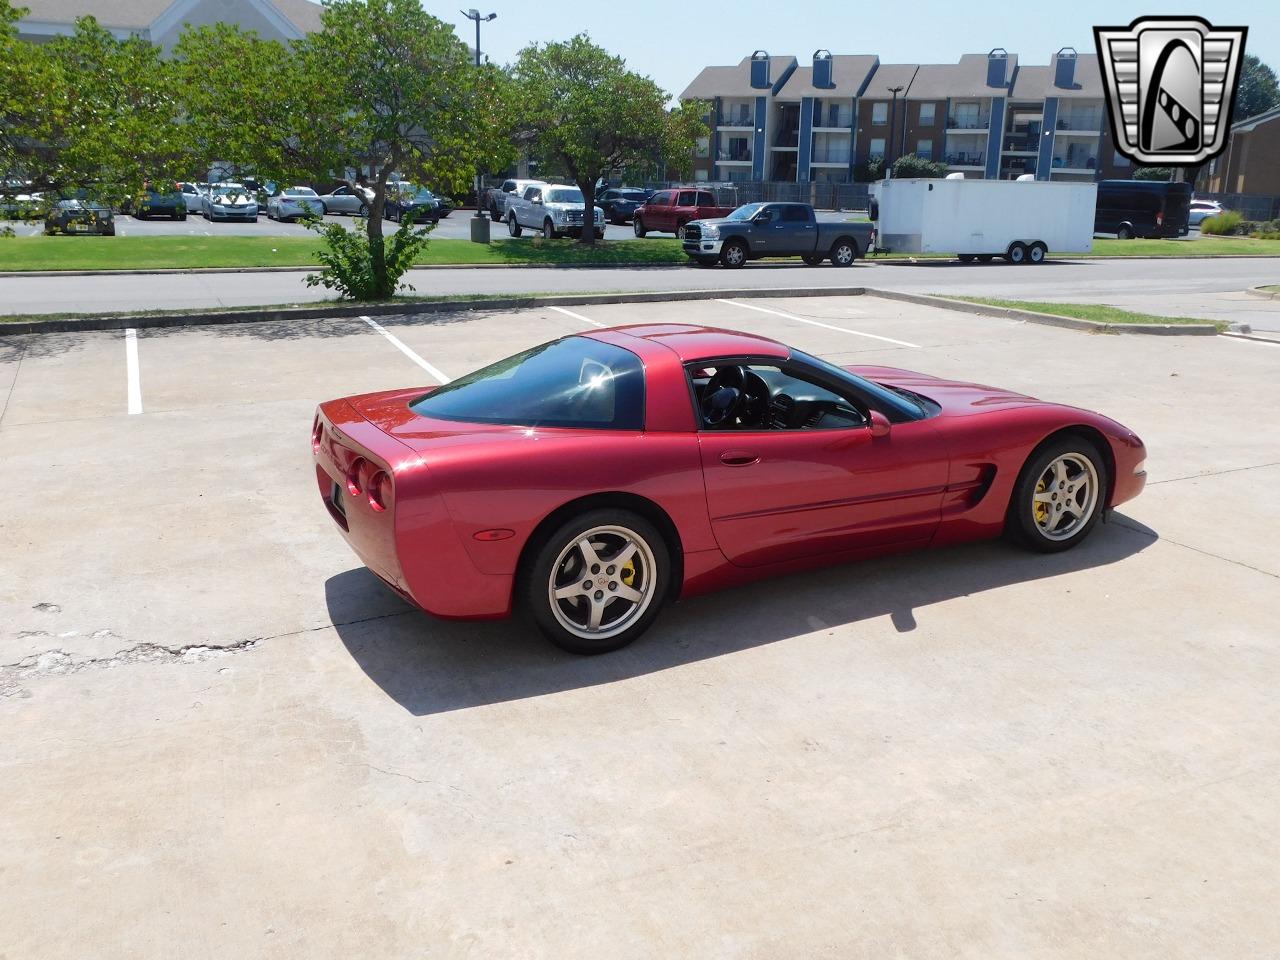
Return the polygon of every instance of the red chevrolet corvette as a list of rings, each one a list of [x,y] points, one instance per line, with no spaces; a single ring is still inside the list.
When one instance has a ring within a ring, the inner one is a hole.
[[[885,367],[838,367],[771,340],[726,330],[671,324],[604,329],[543,344],[440,387],[390,391],[325,402],[317,412],[311,437],[317,482],[325,507],[361,560],[400,595],[431,614],[448,618],[501,618],[521,606],[555,644],[577,653],[601,653],[629,644],[652,624],[666,602],[753,579],[905,549],[1007,536],[1036,551],[1061,551],[1084,540],[1106,509],[1135,497],[1145,486],[1145,447],[1132,431],[1101,415],[1004,390]]]

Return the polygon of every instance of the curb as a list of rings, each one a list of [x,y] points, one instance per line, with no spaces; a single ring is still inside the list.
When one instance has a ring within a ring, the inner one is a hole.
[[[1280,300],[1280,292],[1275,292],[1266,290],[1261,287],[1252,287],[1245,290],[1246,294],[1263,299]]]
[[[492,309],[524,309],[542,307],[711,300],[725,298],[747,299],[781,297],[859,296],[871,292],[860,286],[835,287],[717,289],[601,294],[577,294],[504,297],[472,301],[425,301],[390,304],[357,304],[333,303],[303,307],[287,307],[187,314],[167,314],[102,317],[68,318],[0,323],[0,337],[28,334],[176,327],[187,327],[297,320],[308,320],[447,313]]]
[[[897,300],[977,315],[996,316],[1051,326],[1097,333],[1162,335],[1171,336],[1214,336],[1218,334],[1217,327],[1211,324],[1112,324],[1012,308],[999,307],[935,296],[904,293],[867,288],[865,294],[886,299]]]

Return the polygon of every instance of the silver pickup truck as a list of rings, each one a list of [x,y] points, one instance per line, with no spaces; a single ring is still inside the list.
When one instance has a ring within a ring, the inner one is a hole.
[[[524,229],[538,230],[548,240],[563,236],[580,237],[583,228],[584,198],[578,187],[564,184],[528,185],[520,196],[509,195],[506,206],[506,219],[511,237],[520,237]],[[605,232],[604,210],[594,206],[595,235],[603,239]]]

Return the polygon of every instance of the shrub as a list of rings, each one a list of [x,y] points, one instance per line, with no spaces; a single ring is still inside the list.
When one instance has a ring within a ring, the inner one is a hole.
[[[943,163],[924,158],[914,154],[905,154],[894,161],[891,167],[893,178],[941,178],[947,175],[947,166]]]
[[[882,157],[860,161],[855,165],[855,182],[864,183],[878,181],[884,178],[884,165]]]
[[[319,286],[338,291],[343,297],[359,301],[387,299],[402,289],[414,290],[413,286],[399,282],[425,246],[434,224],[416,228],[413,213],[406,213],[396,232],[389,237],[371,240],[365,232],[350,230],[340,224],[313,218],[306,221],[308,227],[321,235],[327,248],[317,254],[325,268],[318,274],[309,274],[305,279],[308,286]],[[381,242],[386,267],[386,282],[381,284],[373,267],[374,244]]]
[[[1133,173],[1133,179],[1137,180],[1152,181],[1170,181],[1173,171],[1171,167],[1151,166],[1138,166]]]
[[[1233,234],[1243,218],[1238,211],[1225,211],[1220,214],[1206,218],[1202,221],[1200,229],[1203,234],[1228,235]]]

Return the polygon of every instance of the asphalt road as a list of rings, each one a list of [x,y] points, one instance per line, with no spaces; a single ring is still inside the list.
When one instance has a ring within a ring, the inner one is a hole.
[[[534,292],[663,291],[752,287],[785,289],[857,285],[897,291],[1101,303],[1170,316],[1191,316],[1250,323],[1255,329],[1280,331],[1280,302],[1253,298],[1242,293],[1246,287],[1280,282],[1280,259],[1219,258],[1211,259],[1134,259],[1051,261],[1037,267],[999,263],[963,265],[953,261],[864,262],[844,271],[829,265],[813,268],[798,263],[754,264],[737,271],[681,265],[657,268],[432,268],[413,271],[409,278],[419,295]],[[305,287],[306,270],[288,272],[163,275],[0,277],[0,313],[82,313],[316,302],[327,298],[324,289]]]

